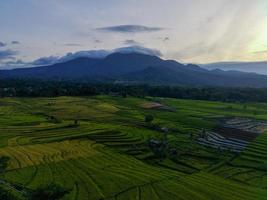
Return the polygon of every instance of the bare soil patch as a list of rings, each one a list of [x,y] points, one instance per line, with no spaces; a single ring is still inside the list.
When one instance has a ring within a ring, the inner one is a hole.
[[[146,109],[157,109],[163,107],[163,105],[159,103],[153,102],[150,102],[142,104],[141,108],[142,107]]]
[[[175,110],[165,105],[159,104],[161,103],[153,102],[148,102],[141,105],[141,107],[145,109],[156,109],[169,111],[173,111]]]

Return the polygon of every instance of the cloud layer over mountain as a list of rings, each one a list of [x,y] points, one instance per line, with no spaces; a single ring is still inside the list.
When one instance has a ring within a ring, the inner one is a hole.
[[[6,68],[11,69],[9,68],[24,67],[29,67],[38,66],[49,65],[57,63],[65,62],[77,58],[81,57],[96,58],[103,58],[113,53],[138,53],[147,55],[158,56],[158,57],[162,56],[162,53],[158,50],[135,45],[137,46],[130,46],[118,48],[111,50],[103,50],[105,49],[98,50],[78,51],[73,53],[71,52],[63,56],[54,56],[42,57],[35,60],[31,62],[26,63],[25,62],[23,66],[20,60],[20,62],[6,62],[6,64],[1,68]],[[15,52],[10,50],[8,51],[0,51],[0,60],[5,58],[9,58],[18,52]]]

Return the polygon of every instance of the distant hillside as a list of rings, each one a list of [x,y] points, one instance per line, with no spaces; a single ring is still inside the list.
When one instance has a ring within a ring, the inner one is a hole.
[[[240,87],[267,87],[267,76],[251,73],[247,73],[235,71],[212,70],[208,70],[192,64],[184,65],[172,60],[164,60],[156,56],[148,55],[137,53],[114,53],[102,58],[95,58],[81,57],[69,61],[48,66],[44,66],[31,68],[24,68],[9,70],[4,70],[0,71],[0,78],[30,78],[50,80],[59,80],[80,79],[108,81],[118,81],[128,83],[147,83],[159,85],[178,85],[201,86],[217,86]]]
[[[211,69],[209,70],[217,69],[228,70],[232,70],[246,72],[250,72],[267,75],[267,61],[264,61],[260,62],[222,62],[199,65],[202,67],[206,69]]]

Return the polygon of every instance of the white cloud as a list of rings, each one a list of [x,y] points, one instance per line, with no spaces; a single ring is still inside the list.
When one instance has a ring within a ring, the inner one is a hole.
[[[61,56],[54,56],[42,57],[35,60],[27,63],[20,60],[18,61],[8,62],[2,63],[2,68],[9,68],[28,67],[40,66],[51,65],[57,63],[65,62],[71,60],[81,57],[94,58],[100,58],[98,59],[104,58],[109,55],[113,53],[123,53],[127,54],[132,53],[137,53],[156,56],[162,56],[161,52],[159,50],[148,48],[141,46],[129,46],[127,47],[123,47],[110,50],[106,50],[102,49],[100,50],[96,50],[80,51],[72,53],[72,52],[66,54],[66,55],[59,57]]]

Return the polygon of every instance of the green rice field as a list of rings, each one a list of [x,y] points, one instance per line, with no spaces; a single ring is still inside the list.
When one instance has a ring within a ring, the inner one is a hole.
[[[44,185],[57,184],[71,191],[61,199],[72,200],[190,200],[267,200],[267,132],[263,132],[255,137],[242,152],[238,153],[209,147],[198,144],[196,139],[202,130],[212,130],[217,126],[220,119],[237,117],[263,121],[267,120],[267,104],[261,103],[228,103],[148,97],[144,98],[100,96],[87,97],[28,98],[0,98],[0,156],[6,156],[10,158],[6,171],[1,174],[0,184],[20,199],[28,199],[23,191],[34,190]],[[149,144],[152,139],[156,141],[164,141],[168,147],[164,155],[152,149]],[[145,122],[145,116],[153,115],[153,122]],[[167,133],[162,131],[162,127],[167,129]],[[157,106],[153,107],[155,101]]]

